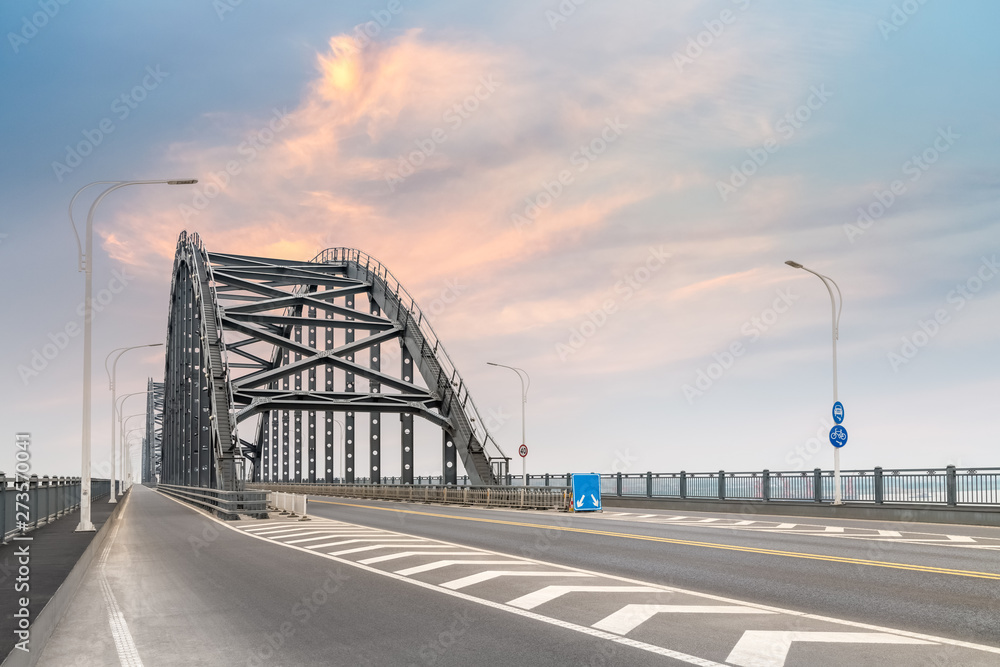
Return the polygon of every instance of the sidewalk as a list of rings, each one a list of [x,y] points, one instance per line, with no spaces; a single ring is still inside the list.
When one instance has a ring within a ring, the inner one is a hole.
[[[29,607],[32,624],[58,589],[97,533],[93,532],[74,532],[79,522],[80,514],[78,510],[27,534],[34,539],[30,541],[13,541],[0,547],[0,663],[12,651],[17,640],[14,631],[18,625],[13,615],[19,608],[18,599],[27,596],[30,601]],[[30,591],[20,591],[14,590],[17,583],[19,563],[15,552],[25,545],[30,545],[29,580]],[[107,496],[94,501],[91,509],[92,521],[98,532],[117,505],[108,503]]]

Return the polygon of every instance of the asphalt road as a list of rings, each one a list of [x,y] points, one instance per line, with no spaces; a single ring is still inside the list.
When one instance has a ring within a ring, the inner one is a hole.
[[[1000,646],[1000,528],[852,520],[829,522],[814,518],[688,512],[678,525],[675,513],[619,510],[587,514],[478,509],[318,497],[310,497],[310,514],[424,536],[662,584],[815,614]],[[959,574],[884,567],[895,565],[957,570]],[[619,535],[645,536],[682,542],[648,541]],[[945,536],[968,537],[979,542],[957,542]],[[573,529],[614,533],[618,536],[577,532]],[[744,527],[723,527],[741,521],[755,522]],[[697,523],[715,517],[722,526]],[[901,533],[899,538],[876,534],[880,531]],[[992,574],[994,578],[981,578],[968,572]],[[825,556],[840,560],[816,560],[809,555]],[[774,526],[795,524],[776,533]],[[828,525],[845,532],[826,533]],[[801,555],[775,555],[767,550]],[[718,547],[735,546],[747,551]]]
[[[928,665],[1000,665],[998,618],[1000,569],[993,546],[1000,530],[837,522],[832,533],[810,521],[700,515],[677,520],[667,513],[570,515],[317,498],[310,503],[311,522],[286,517],[224,524],[146,488],[134,487],[117,533],[112,535],[42,655],[39,665],[560,665]],[[903,542],[910,539],[937,540],[936,544]]]

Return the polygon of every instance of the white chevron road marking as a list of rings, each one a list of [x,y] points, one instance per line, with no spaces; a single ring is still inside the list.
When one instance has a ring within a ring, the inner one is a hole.
[[[527,572],[517,571],[500,571],[488,570],[454,580],[441,584],[442,587],[452,590],[458,590],[479,583],[503,576],[530,577],[593,577],[594,575],[580,572],[552,571],[531,571]]]
[[[592,627],[622,635],[626,634],[654,616],[660,613],[690,614],[694,613],[709,614],[772,614],[776,612],[757,608],[728,605],[672,605],[650,604],[630,604],[592,625]]]
[[[564,586],[552,585],[512,600],[506,603],[510,606],[526,610],[533,609],[545,603],[569,593],[625,593],[662,592],[663,589],[646,586]]]
[[[468,560],[446,559],[404,569],[395,571],[395,573],[404,576],[409,576],[420,573],[455,565],[533,565],[528,561],[519,561],[510,559],[504,560]]]
[[[793,642],[855,643],[862,644],[934,644],[929,641],[885,633],[847,632],[754,631],[746,631],[725,661],[741,667],[783,667]]]
[[[464,555],[473,556],[479,556],[486,555],[482,551],[453,551],[437,552],[415,551],[405,551],[400,553],[388,554],[357,561],[361,564],[369,565],[396,559],[418,556]],[[404,548],[417,549],[440,549],[453,548],[453,545],[447,544],[435,544],[413,545],[399,545]]]

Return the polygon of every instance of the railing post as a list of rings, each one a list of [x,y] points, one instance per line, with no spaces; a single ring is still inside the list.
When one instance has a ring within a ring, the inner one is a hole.
[[[875,504],[882,504],[884,500],[883,473],[883,467],[874,467],[874,478],[873,482],[874,488],[874,500]]]
[[[623,494],[622,476],[622,472],[618,472],[616,476],[616,495],[621,498]]]
[[[680,474],[679,487],[680,499],[687,499],[687,482],[686,471],[681,470]]]
[[[45,523],[49,523],[50,505],[50,491],[51,487],[50,478],[46,475],[41,478],[40,483],[40,488],[38,496],[39,500],[39,507],[38,520],[44,519]]]
[[[947,505],[950,506],[957,506],[957,484],[956,469],[954,465],[948,465],[946,469],[946,483]]]
[[[725,500],[726,494],[725,474],[724,470],[719,470],[718,487],[718,496],[719,500]]]
[[[764,469],[762,475],[762,492],[763,500],[766,502],[770,501],[771,497],[770,490],[770,472],[768,469]]]
[[[5,524],[6,512],[6,496],[7,480],[4,473],[0,471],[0,544],[5,543],[5,537],[7,529]]]
[[[653,489],[652,472],[648,471],[646,475],[646,493],[647,497],[653,497]]]
[[[34,528],[38,528],[38,506],[39,490],[38,492],[39,480],[36,474],[32,474],[29,481],[29,524],[32,523],[32,514],[34,514]]]
[[[813,474],[814,490],[814,501],[817,503],[821,503],[823,499],[822,478],[822,472],[820,468],[814,468]]]
[[[544,476],[544,486],[548,487],[549,485],[550,487],[550,475],[551,474],[547,473]]]

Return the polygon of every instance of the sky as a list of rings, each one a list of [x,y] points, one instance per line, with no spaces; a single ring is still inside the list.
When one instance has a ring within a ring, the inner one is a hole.
[[[171,266],[180,231],[198,232],[210,250],[304,261],[327,247],[354,247],[380,259],[421,304],[508,455],[520,444],[520,386],[513,373],[485,362],[518,366],[531,374],[525,417],[530,473],[797,470],[832,467],[831,297],[818,277],[783,264],[791,259],[835,280],[843,295],[836,366],[849,440],[841,452],[842,468],[999,467],[1000,170],[999,4],[985,0],[691,1],[514,0],[491,4],[396,0],[344,3],[183,0],[167,3],[15,1],[0,8],[3,158],[1,162],[0,269],[4,283],[0,396],[1,471],[13,471],[15,432],[31,433],[32,470],[40,475],[80,474],[83,279],[66,208],[75,192],[92,181],[197,178],[197,186],[139,185],[110,194],[95,216],[94,290],[105,301],[94,321],[93,430],[95,475],[107,469],[111,397],[103,361],[111,349],[165,340]],[[118,365],[118,394],[145,390],[147,377],[163,377],[162,347],[129,352]],[[417,474],[439,474],[439,456],[418,451]],[[97,188],[82,194],[74,214],[83,221]],[[125,415],[143,411],[140,396],[126,401]]]

